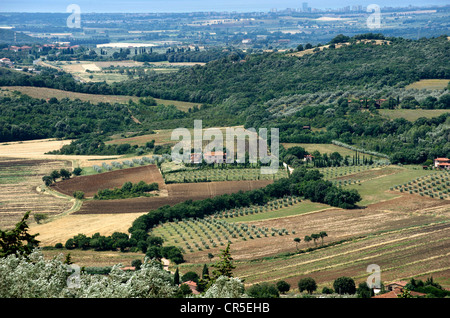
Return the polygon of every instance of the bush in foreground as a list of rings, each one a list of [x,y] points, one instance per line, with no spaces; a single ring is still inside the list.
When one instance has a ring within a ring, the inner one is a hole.
[[[62,254],[49,260],[45,259],[39,248],[27,256],[20,254],[13,254],[0,258],[0,298],[171,298],[180,297],[179,287],[173,284],[173,274],[163,269],[162,264],[154,260],[145,259],[139,270],[133,271],[124,271],[121,264],[114,265],[108,273],[104,275],[90,274],[74,265],[69,266],[64,263]],[[240,279],[221,276],[214,283],[205,293],[198,297],[219,298],[231,297],[236,298],[243,297],[244,288]]]

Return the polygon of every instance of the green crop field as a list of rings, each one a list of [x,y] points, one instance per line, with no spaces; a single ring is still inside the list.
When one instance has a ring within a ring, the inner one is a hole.
[[[447,79],[423,79],[406,86],[407,89],[421,89],[436,90],[440,90],[445,89],[448,85],[450,81]]]
[[[289,235],[286,229],[264,228],[251,225],[247,225],[243,223],[229,223],[222,220],[206,219],[193,219],[179,222],[171,222],[160,229],[156,229],[152,232],[158,236],[163,238],[166,242],[184,249],[189,252],[206,250],[220,246],[224,246],[229,242],[240,240],[244,241],[256,239],[263,237],[282,235]]]
[[[395,190],[412,194],[417,194],[423,196],[427,196],[432,198],[445,199],[450,199],[450,171],[443,170],[441,171],[433,172],[424,176],[421,176],[404,183],[400,185],[396,185],[390,189]]]
[[[340,153],[343,157],[348,156],[352,157],[351,156],[355,155],[355,151],[342,147],[332,144],[317,144],[297,143],[282,143],[283,146],[287,149],[296,146],[302,147],[303,148],[310,153],[315,152],[313,151],[318,151],[322,154],[326,153],[329,154],[336,152]]]
[[[327,209],[331,208],[328,205],[309,201],[301,201],[298,199],[293,199],[292,204],[290,203],[289,199],[281,199],[267,203],[267,208],[263,207],[262,213],[251,213],[247,211],[230,211],[225,212],[221,215],[226,218],[224,220],[228,222],[249,222],[271,220],[300,215]],[[228,214],[228,217],[224,216]]]
[[[217,181],[227,181],[250,180],[275,180],[288,177],[288,172],[284,169],[278,169],[277,174],[262,174],[260,168],[244,168],[240,169],[201,169],[181,171],[179,172],[165,173],[164,178],[167,183],[187,183],[194,182]]]
[[[417,166],[405,166],[401,167],[393,166],[388,166],[380,170],[383,172],[389,169],[389,173],[383,174],[375,178],[370,179],[360,183],[348,185],[346,188],[355,189],[359,192],[363,199],[360,203],[360,205],[366,205],[386,200],[391,199],[397,196],[395,193],[389,192],[390,188],[396,185],[405,183],[415,178],[427,175],[430,172]]]
[[[25,181],[31,174],[32,176],[33,171],[26,169],[29,167],[25,166],[17,166],[13,167],[6,167],[1,169],[0,172],[0,184],[12,184],[19,183]]]
[[[34,98],[46,99],[53,97],[60,99],[67,98],[72,99],[79,99],[83,101],[88,101],[96,104],[101,102],[126,104],[131,100],[135,102],[139,101],[139,97],[134,96],[112,95],[89,94],[76,92],[65,91],[57,89],[42,87],[14,86],[5,87],[5,86],[0,90],[10,92],[17,91]],[[200,107],[201,104],[197,103],[159,99],[155,98],[155,101],[159,104],[167,106],[173,105],[178,109],[186,112],[195,106]]]
[[[359,181],[361,176],[360,173],[375,169],[379,170],[386,166],[374,164],[372,165],[355,165],[349,166],[333,167],[319,168],[318,171],[324,175],[324,179],[331,180],[351,180],[351,176],[359,177]]]

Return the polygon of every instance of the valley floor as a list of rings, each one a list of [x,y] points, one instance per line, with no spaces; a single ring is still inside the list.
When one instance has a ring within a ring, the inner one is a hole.
[[[233,240],[230,251],[236,266],[233,275],[243,278],[248,285],[265,281],[270,282],[286,280],[294,287],[301,277],[312,276],[320,286],[331,287],[332,281],[339,276],[351,276],[358,283],[366,280],[369,274],[366,270],[368,265],[376,264],[381,267],[382,281],[405,280],[413,277],[426,279],[429,275],[443,286],[450,289],[450,265],[448,261],[450,250],[450,199],[440,199],[397,191],[392,189],[396,185],[402,184],[419,177],[427,176],[431,172],[415,167],[382,166],[360,171],[347,171],[345,178],[359,181],[344,186],[357,189],[364,198],[358,209],[345,210],[307,201],[297,202],[291,205],[253,215],[238,216],[225,221],[234,224],[244,224],[258,228],[286,229],[285,234],[244,240]],[[1,228],[11,226],[28,210],[38,213],[46,213],[51,217],[49,221],[39,225],[30,218],[30,231],[37,234],[42,246],[52,246],[59,242],[64,244],[66,240],[80,233],[91,235],[98,232],[106,236],[116,231],[126,232],[136,218],[144,213],[69,213],[74,205],[73,199],[66,195],[57,196],[36,191],[42,184],[42,177],[56,167],[71,167],[71,159],[52,158],[42,155],[42,148],[33,153],[28,146],[25,154],[25,143],[17,143],[16,152],[8,156],[1,156],[0,186],[3,190],[0,199]],[[58,249],[44,251],[48,257],[70,253],[73,261],[80,266],[109,266],[120,263],[128,267],[132,260],[145,257],[140,253],[100,252]],[[207,249],[190,251],[185,254],[186,263],[179,265],[180,272],[196,271],[200,274],[204,264],[212,265],[216,261],[223,245]],[[321,247],[323,241],[305,243],[304,237],[325,230],[328,236],[323,239],[325,247],[307,251],[308,248]],[[193,188],[200,187],[201,183],[175,185]],[[333,177],[330,173],[329,178],[342,181],[344,176]],[[298,237],[302,240],[297,244],[293,239]],[[7,149],[8,145],[0,145],[0,149]],[[208,256],[209,252],[215,256],[211,260]]]

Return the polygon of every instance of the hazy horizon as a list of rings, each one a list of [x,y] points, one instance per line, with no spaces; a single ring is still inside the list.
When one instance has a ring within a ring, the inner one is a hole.
[[[431,1],[413,0],[398,0],[394,3],[390,0],[346,0],[342,1],[322,0],[309,1],[301,0],[297,1],[289,0],[248,0],[244,2],[235,0],[220,1],[192,0],[188,1],[182,0],[140,0],[134,1],[112,0],[89,1],[85,0],[48,0],[36,2],[35,0],[19,0],[9,1],[3,1],[0,5],[0,12],[14,12],[41,13],[45,12],[52,13],[65,13],[68,5],[73,4],[79,5],[83,13],[143,13],[160,12],[175,13],[190,12],[213,11],[262,12],[266,12],[274,8],[278,10],[283,10],[287,8],[300,9],[303,2],[307,2],[309,7],[321,9],[331,8],[333,9],[348,6],[358,5],[367,6],[371,4],[376,4],[382,7],[406,7],[409,5],[415,6],[444,5],[450,5],[450,0],[435,0]]]

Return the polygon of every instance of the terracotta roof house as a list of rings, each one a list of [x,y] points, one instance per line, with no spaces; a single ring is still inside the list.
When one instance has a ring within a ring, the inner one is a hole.
[[[448,158],[437,158],[435,159],[434,160],[434,167],[438,169],[450,169],[450,159]]]
[[[13,64],[9,58],[1,58],[0,61],[1,64],[7,65],[11,65]]]
[[[373,298],[399,298],[399,295],[402,294],[403,290],[403,288],[395,288],[395,289],[389,292],[382,294],[371,297]],[[416,297],[421,297],[426,296],[426,294],[413,291],[410,291],[411,296]]]
[[[203,159],[209,163],[221,163],[226,161],[226,153],[221,151],[217,151],[219,152],[208,152],[203,154],[199,153],[192,153],[191,156],[191,163],[201,163]]]
[[[191,163],[201,163],[202,161],[202,154],[200,153],[192,153],[190,157],[191,161]]]
[[[386,289],[390,291],[389,292],[377,295],[372,297],[373,298],[399,298],[399,295],[402,294],[403,290],[408,283],[407,281],[397,281],[386,285]],[[411,296],[416,297],[421,297],[426,296],[426,294],[418,292],[412,291],[410,291]]]
[[[219,151],[217,152],[209,152],[204,154],[203,157],[205,160],[206,161],[210,163],[218,163],[225,162],[226,158],[226,153],[222,152],[223,151]]]
[[[184,284],[188,285],[191,290],[193,294],[197,295],[200,294],[197,289],[197,283],[196,283],[193,281],[187,281],[182,284]]]
[[[406,281],[395,281],[397,282],[393,282],[389,284],[388,284],[385,286],[387,290],[392,291],[397,288],[403,288],[409,283]]]

